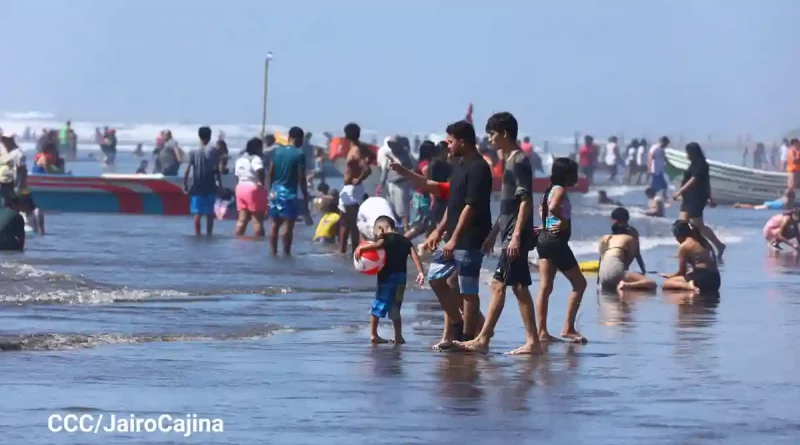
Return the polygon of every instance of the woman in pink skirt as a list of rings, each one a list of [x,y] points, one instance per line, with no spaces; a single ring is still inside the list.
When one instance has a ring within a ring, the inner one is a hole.
[[[235,233],[238,237],[244,235],[249,221],[252,219],[255,236],[260,237],[265,237],[264,222],[265,216],[268,206],[268,193],[265,183],[265,171],[262,157],[263,149],[262,139],[254,138],[248,141],[244,154],[235,163],[234,172],[238,179],[238,183],[235,190],[238,219],[236,226]]]

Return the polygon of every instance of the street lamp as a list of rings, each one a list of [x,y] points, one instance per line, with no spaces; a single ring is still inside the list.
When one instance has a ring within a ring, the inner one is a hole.
[[[262,113],[262,130],[261,135],[263,139],[266,135],[267,107],[268,89],[268,76],[269,64],[273,57],[272,52],[267,52],[265,59],[264,84],[263,106]]]

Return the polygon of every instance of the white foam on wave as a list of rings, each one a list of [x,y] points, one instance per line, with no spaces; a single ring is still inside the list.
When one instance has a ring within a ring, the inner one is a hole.
[[[80,277],[40,269],[28,264],[6,263],[0,264],[3,280],[3,285],[0,289],[0,304],[24,304],[28,303],[49,304],[104,304],[121,301],[139,301],[151,298],[176,298],[189,296],[188,293],[169,290],[147,290],[124,288],[117,288],[89,281]]]
[[[130,146],[131,151],[137,143],[148,144],[153,144],[156,138],[162,130],[169,129],[175,139],[184,144],[195,144],[197,140],[197,128],[206,124],[211,127],[215,136],[223,132],[227,140],[245,140],[260,134],[261,130],[261,124],[199,123],[165,122],[161,123],[99,122],[71,120],[71,126],[78,136],[79,144],[79,149],[89,147],[82,147],[90,144],[92,148],[96,147],[95,140],[95,129],[107,126],[116,130],[118,140],[120,145]],[[44,128],[53,129],[61,129],[70,118],[61,118],[46,112],[32,111],[28,112],[4,112],[0,125],[4,132],[8,133],[12,132],[17,134],[18,142],[22,142],[21,137],[27,127],[37,134]],[[313,133],[312,144],[325,146],[326,140],[321,131],[317,132],[312,129],[305,129]],[[284,134],[288,132],[289,127],[278,125],[267,125],[267,131],[271,133],[280,132]],[[368,130],[362,130],[362,137],[368,141],[375,132]],[[341,130],[332,132],[338,134]]]
[[[3,113],[4,119],[13,120],[31,120],[36,121],[47,120],[51,120],[56,118],[55,114],[50,113],[34,111],[29,111],[27,112],[7,112]]]
[[[574,212],[580,215],[601,216],[601,217],[610,218],[611,211],[618,206],[612,205],[600,205],[599,207],[579,208],[575,209]],[[658,221],[663,221],[671,224],[673,221],[663,217],[653,217],[646,214],[647,209],[631,206],[633,207],[625,207],[628,211],[631,219]]]
[[[597,185],[582,196],[586,198],[597,198],[599,190],[605,190],[608,197],[621,197],[633,193],[640,193],[644,196],[644,191],[648,186],[628,185]]]

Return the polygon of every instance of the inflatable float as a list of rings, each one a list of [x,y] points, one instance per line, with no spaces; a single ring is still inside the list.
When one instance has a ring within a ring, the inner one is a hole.
[[[584,272],[598,272],[599,268],[600,262],[599,260],[594,260],[590,261],[585,261],[579,262],[579,266],[581,271]]]

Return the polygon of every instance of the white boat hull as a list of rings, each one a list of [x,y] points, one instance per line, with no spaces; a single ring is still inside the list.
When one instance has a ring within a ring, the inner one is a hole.
[[[788,175],[785,173],[752,169],[716,161],[708,160],[710,171],[710,177],[713,199],[720,204],[746,203],[753,204],[761,204],[766,201],[776,200],[786,192]],[[679,184],[682,178],[682,173],[688,169],[689,163],[684,152],[668,148],[666,155],[668,166],[672,168],[672,179]]]

